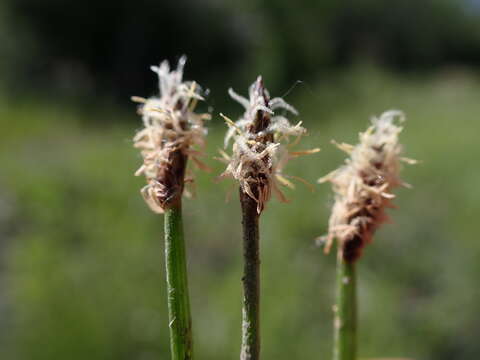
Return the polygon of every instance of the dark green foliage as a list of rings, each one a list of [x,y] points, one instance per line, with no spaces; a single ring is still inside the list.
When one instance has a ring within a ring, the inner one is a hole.
[[[51,94],[90,99],[99,94],[112,97],[124,105],[130,95],[151,92],[151,78],[145,66],[167,58],[173,61],[183,53],[190,57],[189,75],[200,83],[214,89],[212,102],[222,104],[227,78],[244,86],[251,77],[261,72],[271,85],[286,89],[296,80],[310,81],[314,77],[327,75],[333,68],[342,68],[358,61],[373,61],[393,69],[428,70],[446,65],[463,65],[478,66],[480,59],[480,11],[466,0],[409,0],[397,1],[369,0],[352,3],[333,0],[257,0],[231,1],[163,0],[117,1],[109,0],[66,3],[60,0],[6,0],[0,7],[0,35],[3,39],[0,64],[10,87],[22,92],[42,89],[42,95]]]

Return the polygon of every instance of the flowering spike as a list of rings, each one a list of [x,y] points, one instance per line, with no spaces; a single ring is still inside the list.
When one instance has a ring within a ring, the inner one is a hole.
[[[402,129],[398,124],[406,119],[401,111],[393,110],[383,113],[379,118],[373,117],[371,126],[363,133],[359,135],[360,142],[355,146],[333,142],[336,146],[350,155],[343,166],[320,179],[319,182],[331,182],[336,196],[329,222],[329,232],[325,238],[326,242],[325,252],[329,251],[335,237],[338,242],[344,261],[353,262],[360,257],[364,246],[371,242],[373,234],[380,224],[388,219],[384,209],[391,206],[391,200],[395,196],[389,192],[394,188],[405,184],[399,178],[400,163],[404,158],[400,157],[402,147],[398,141],[398,136]]]
[[[300,137],[306,134],[306,129],[302,127],[300,122],[293,126],[285,116],[275,115],[274,109],[284,109],[293,113],[298,114],[295,109],[280,98],[271,98],[263,83],[262,76],[258,76],[256,80],[249,88],[249,99],[245,98],[230,89],[229,93],[231,97],[242,105],[245,109],[243,116],[235,122],[221,114],[229,128],[225,137],[225,147],[229,145],[230,140],[234,139],[233,153],[229,160],[227,168],[220,177],[230,177],[238,180],[242,191],[257,202],[257,213],[261,213],[271,196],[272,191],[282,202],[287,200],[279,188],[280,184],[291,188],[291,184],[281,172],[290,158],[305,154],[316,153],[319,149],[303,152],[289,152],[287,146],[280,141],[288,142],[291,136]]]
[[[158,74],[159,82],[159,97],[152,97],[147,99],[139,97],[132,97],[133,101],[141,103],[138,111],[142,116],[144,128],[137,132],[134,138],[134,147],[141,149],[143,164],[134,175],[138,176],[144,174],[148,183],[141,192],[146,202],[154,212],[161,213],[180,199],[184,189],[184,180],[188,156],[191,156],[196,164],[201,164],[196,158],[200,153],[190,150],[191,146],[197,145],[203,147],[205,143],[205,136],[204,121],[211,117],[207,114],[196,114],[194,110],[197,100],[203,100],[200,87],[194,81],[183,82],[183,70],[187,57],[181,56],[176,69],[171,70],[168,61],[164,61],[158,66],[152,66],[151,70]]]

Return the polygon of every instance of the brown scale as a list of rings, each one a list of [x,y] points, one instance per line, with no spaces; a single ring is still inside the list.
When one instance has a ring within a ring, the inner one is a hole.
[[[379,207],[373,204],[372,198],[368,198],[363,200],[360,208],[348,217],[347,222],[349,225],[355,218],[364,217],[371,219],[367,224],[360,229],[360,234],[356,234],[350,239],[344,240],[343,244],[342,255],[345,262],[354,262],[361,257],[364,247],[369,243],[370,243],[374,232],[376,228],[376,218],[378,214]],[[361,171],[359,174],[366,185],[379,187],[385,183],[385,178],[377,175],[372,177]],[[379,162],[373,165],[378,169],[383,166]]]
[[[267,133],[261,134],[270,126],[270,114],[266,112],[258,110],[254,122],[246,128],[248,134],[255,134],[255,144],[250,147],[256,152],[261,153],[266,148],[266,144],[274,140],[273,134]],[[265,174],[260,173],[255,163],[253,163],[251,167],[253,171],[246,176],[251,177],[255,179],[255,183],[251,185],[251,190],[254,196],[258,199],[262,189],[263,190],[270,187],[269,180]],[[261,95],[264,99],[268,107],[269,100],[270,100],[265,90],[263,81],[259,77],[255,84],[255,91],[261,93]],[[269,155],[265,155],[262,161],[267,165],[270,159]],[[263,211],[263,205],[259,210]]]
[[[166,156],[167,160],[164,166],[160,167],[156,177],[156,181],[161,184],[163,189],[165,190],[162,194],[157,196],[158,201],[162,208],[165,209],[177,204],[181,199],[183,193],[185,180],[184,181],[188,157],[185,153],[185,144],[182,148],[178,146],[178,141],[172,139],[164,145],[164,149],[168,149]],[[178,101],[174,110],[178,110],[182,109],[183,105],[182,101]],[[184,119],[179,122],[182,130],[186,129],[186,122]],[[172,124],[167,124],[166,129],[173,129]]]

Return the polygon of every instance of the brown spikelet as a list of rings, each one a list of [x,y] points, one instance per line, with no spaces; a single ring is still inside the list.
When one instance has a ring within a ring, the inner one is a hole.
[[[386,208],[392,207],[391,201],[395,196],[389,192],[394,188],[405,184],[399,179],[400,161],[405,160],[411,163],[415,161],[401,158],[402,147],[397,140],[402,128],[396,124],[396,120],[403,122],[405,117],[401,111],[389,111],[384,113],[378,118],[372,119],[372,126],[365,132],[360,134],[360,142],[355,146],[334,143],[350,155],[343,166],[318,181],[321,182],[331,181],[336,196],[329,222],[329,233],[325,236],[326,244],[324,252],[328,252],[335,238],[338,242],[339,248],[345,261],[354,263],[362,254],[363,248],[371,241],[374,233],[379,226],[387,220]]]
[[[249,89],[249,100],[229,89],[230,96],[245,107],[245,113],[238,121],[234,122],[224,116],[229,128],[225,140],[225,147],[227,147],[230,140],[234,139],[232,156],[222,154],[228,165],[221,177],[231,177],[239,181],[241,190],[257,203],[257,212],[261,213],[273,193],[282,201],[287,201],[279,187],[279,184],[289,186],[290,182],[282,175],[282,171],[289,159],[305,154],[317,152],[319,148],[304,152],[290,152],[287,147],[290,136],[300,137],[306,134],[306,129],[301,126],[301,122],[292,126],[286,117],[273,113],[277,109],[284,109],[296,115],[296,110],[279,97],[271,99],[260,75]]]
[[[139,108],[139,112],[142,116],[144,127],[134,136],[134,146],[141,149],[143,164],[134,175],[145,175],[148,184],[140,191],[151,209],[158,213],[163,213],[165,209],[177,203],[183,195],[187,161],[189,156],[194,159],[194,163],[203,164],[196,158],[200,153],[191,149],[195,144],[203,148],[205,134],[204,121],[210,118],[208,114],[198,114],[194,112],[196,102],[203,99],[200,94],[201,88],[194,82],[183,82],[183,69],[186,59],[182,56],[176,69],[171,71],[168,61],[162,62],[159,67],[152,67],[152,71],[158,73],[160,96],[145,99],[133,96],[132,100],[143,103]]]

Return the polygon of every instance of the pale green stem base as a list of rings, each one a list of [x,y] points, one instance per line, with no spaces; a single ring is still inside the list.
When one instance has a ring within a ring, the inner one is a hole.
[[[191,360],[193,357],[192,334],[192,330],[189,299],[187,279],[186,254],[183,231],[181,204],[166,210],[164,215],[165,233],[165,252],[167,284],[170,334],[171,346],[171,360]]]
[[[336,304],[334,308],[334,345],[333,360],[356,360],[356,343],[357,321],[356,285],[355,262],[345,262],[340,253],[337,260],[337,283]]]

